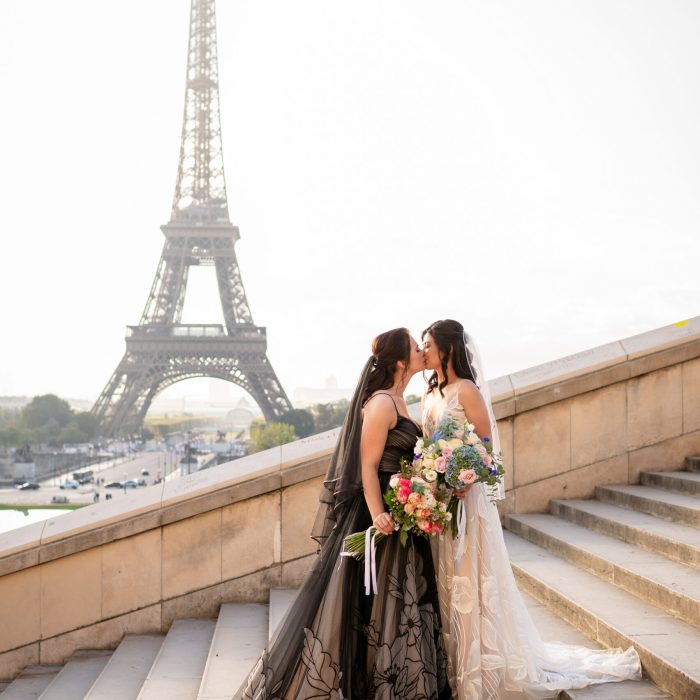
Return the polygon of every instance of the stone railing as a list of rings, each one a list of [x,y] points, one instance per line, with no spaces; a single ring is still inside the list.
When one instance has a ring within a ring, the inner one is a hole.
[[[331,431],[69,513],[0,535],[0,678],[7,678],[28,664],[62,662],[77,648],[115,647],[124,634],[165,631],[175,617],[213,616],[223,601],[266,601],[269,587],[299,585],[317,548],[308,535],[316,512],[319,488],[338,434]],[[685,455],[700,451],[700,317],[491,381],[491,388],[505,455],[507,498],[500,506],[505,511],[543,511],[551,497],[591,497],[596,483],[636,483],[642,469],[678,469]]]

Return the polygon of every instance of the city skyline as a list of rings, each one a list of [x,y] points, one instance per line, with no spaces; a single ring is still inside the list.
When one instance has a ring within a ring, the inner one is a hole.
[[[407,324],[415,334],[437,318],[457,317],[479,338],[490,378],[696,315],[699,284],[696,279],[700,137],[697,133],[700,10],[691,4],[630,3],[497,3],[465,7],[456,2],[428,10],[417,3],[358,4],[351,9],[310,2],[260,7],[244,3],[218,4],[223,138],[232,222],[242,230],[237,250],[255,321],[268,328],[269,356],[290,397],[299,386],[318,387],[329,374],[352,387],[376,332]],[[84,1],[69,4],[93,29],[84,33],[67,21],[66,9],[41,1],[31,8],[12,0],[0,7],[0,77],[21,106],[0,116],[6,160],[0,184],[13,205],[5,216],[7,257],[25,264],[7,265],[0,281],[7,341],[3,344],[0,395],[49,393],[94,400],[122,352],[125,326],[137,322],[162,244],[159,226],[167,220],[178,153],[189,2],[155,2],[144,8],[132,1],[99,10]],[[183,321],[216,323],[214,284],[201,270],[192,275]],[[195,379],[172,387],[173,394],[198,395]]]

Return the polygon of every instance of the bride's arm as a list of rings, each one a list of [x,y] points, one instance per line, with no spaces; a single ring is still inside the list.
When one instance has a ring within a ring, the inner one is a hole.
[[[473,382],[466,380],[460,383],[458,391],[458,399],[470,423],[474,424],[476,434],[482,439],[487,438],[491,439],[491,425],[487,407],[482,394]]]
[[[371,399],[367,404],[364,410],[360,447],[361,472],[364,496],[375,527],[385,534],[392,534],[394,525],[393,520],[386,511],[380,487],[378,475],[378,468],[385,445],[388,433],[396,419],[396,411],[390,398],[379,395]]]

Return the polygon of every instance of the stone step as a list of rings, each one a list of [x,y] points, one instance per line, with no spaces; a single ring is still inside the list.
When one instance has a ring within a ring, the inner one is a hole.
[[[7,687],[0,695],[1,700],[36,700],[54,679],[62,668],[61,666],[37,666],[26,667]]]
[[[164,640],[139,694],[137,700],[196,700],[206,664],[208,654],[217,621],[208,619],[182,619],[174,621]]]
[[[640,681],[625,681],[617,683],[594,685],[583,689],[562,691],[558,700],[673,700],[672,696],[660,689],[649,680]]]
[[[596,496],[599,500],[685,524],[700,528],[700,500],[692,496],[640,485],[623,485],[621,486],[596,486],[595,491]]]
[[[700,454],[695,456],[690,456],[685,458],[684,465],[684,469],[691,472],[700,472]]]
[[[267,641],[269,610],[268,605],[256,604],[223,604],[220,610],[197,700],[229,700],[247,677],[263,650]]]
[[[526,592],[521,590],[521,595],[542,639],[547,642],[558,642],[592,648],[602,648],[601,644],[587,636],[564,620]],[[671,700],[671,696],[660,689],[646,678],[640,681],[625,681],[591,686],[585,689],[564,691],[560,694],[560,699],[577,700],[631,700],[636,697],[645,700]]]
[[[297,595],[299,589],[289,588],[271,588],[269,594],[269,623],[268,638],[271,639],[274,633],[284,617]]]
[[[550,503],[550,512],[558,517],[585,527],[591,530],[611,536],[691,566],[700,567],[700,530],[643,513],[596,500],[563,500],[553,499]]]
[[[700,698],[700,630],[685,623],[607,582],[555,556],[543,549],[509,532],[504,534],[513,570],[520,586],[563,618],[605,646],[626,648],[632,643],[640,655],[645,673],[656,685],[676,698]]]
[[[700,496],[700,473],[692,472],[641,472],[640,479],[643,485],[680,493],[686,493],[691,496]]]
[[[143,684],[164,640],[164,635],[126,635],[121,642],[86,695],[84,700],[136,700]]]
[[[74,653],[56,676],[39,697],[39,700],[79,700],[83,698],[102,671],[112,654],[112,650],[79,650]]]
[[[613,584],[691,624],[700,627],[700,577],[696,570],[653,553],[547,514],[506,515],[506,526],[510,531]]]
[[[640,478],[643,485],[674,491],[695,496],[700,496],[700,473],[684,471],[669,471],[667,472],[642,472]]]

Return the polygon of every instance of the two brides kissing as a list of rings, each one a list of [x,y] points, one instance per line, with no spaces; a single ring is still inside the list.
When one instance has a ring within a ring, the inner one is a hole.
[[[372,342],[372,352],[361,373],[320,494],[320,506],[311,534],[319,543],[319,552],[296,598],[236,699],[256,700],[324,698],[362,700],[476,700],[518,698],[555,698],[561,690],[642,677],[636,650],[602,650],[542,641],[514,582],[495,501],[504,496],[500,475],[498,430],[476,344],[458,321],[442,320],[429,325],[418,343],[404,327],[380,334]],[[426,370],[431,374],[422,401],[422,425],[411,419],[403,395],[411,377]],[[364,562],[346,554],[346,537],[368,531]],[[445,463],[459,465],[451,483]],[[369,535],[377,533],[376,554]]]

